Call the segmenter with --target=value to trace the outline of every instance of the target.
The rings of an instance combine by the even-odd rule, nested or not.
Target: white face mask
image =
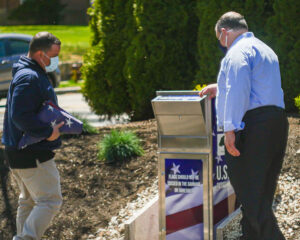
[[[50,59],[50,63],[49,66],[45,66],[46,73],[47,72],[51,72],[55,71],[58,66],[59,62],[59,58],[58,56],[50,58],[48,57],[46,53],[44,53],[47,58]]]
[[[226,34],[225,41],[225,47],[228,48],[228,37]],[[220,40],[222,36],[222,32],[223,33],[222,31],[218,39],[220,42]],[[234,30],[231,29],[226,32],[231,32]]]

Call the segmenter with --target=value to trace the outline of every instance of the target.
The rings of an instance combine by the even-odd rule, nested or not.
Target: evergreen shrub
[[[225,12],[232,11],[238,12],[244,16],[247,22],[250,31],[254,32],[255,36],[264,41],[266,38],[266,32],[264,27],[267,21],[268,17],[273,14],[272,2],[275,0],[249,0],[245,1],[233,0],[202,0],[197,2],[197,7],[196,12],[199,19],[197,44],[198,56],[198,68],[195,76],[194,85],[201,84],[216,83],[221,60],[225,56],[218,47],[218,42],[215,31],[215,25],[217,21]]]
[[[279,59],[282,81],[282,85],[284,92],[286,109],[289,113],[297,110],[294,104],[294,98],[299,95],[300,91],[300,40],[299,36],[300,28],[299,21],[300,23],[300,1],[288,0],[274,0],[274,15],[269,18],[267,26],[268,34],[268,40],[271,46],[275,51]]]
[[[93,6],[89,9],[90,21],[90,27],[92,32],[91,47],[84,59],[82,70],[85,83],[83,89],[83,93],[88,103],[98,115],[112,115],[126,113],[130,115],[132,120],[141,120],[153,117],[151,102],[157,90],[183,90],[194,89],[194,86],[215,83],[223,54],[218,48],[218,41],[215,35],[215,25],[220,16],[228,11],[235,11],[244,15],[249,27],[249,31],[254,32],[255,36],[274,49],[279,58],[282,80],[282,85],[285,95],[285,102],[287,111],[295,111],[294,98],[300,93],[300,58],[299,17],[300,1],[286,0],[249,0],[245,1],[233,0],[193,0],[189,1],[183,0],[166,1],[162,0],[126,0],[122,1],[108,0],[95,0]]]
[[[92,47],[85,56],[82,71],[85,82],[83,89],[83,93],[90,106],[98,115],[112,115],[126,112],[135,120],[147,119],[153,116],[151,105],[151,100],[155,95],[156,90],[192,89],[192,82],[197,68],[196,53],[196,41],[198,21],[195,12],[196,1],[175,0],[166,2],[161,0],[148,1],[144,0],[126,0],[122,1],[100,0],[95,0],[92,8],[88,11],[91,17],[90,27],[93,32],[91,41]]]
[[[87,11],[91,17],[90,25],[92,32],[92,46],[84,58],[84,64],[81,69],[85,83],[82,89],[83,94],[89,104],[98,115],[113,115],[126,112],[129,113],[130,109],[128,98],[127,82],[123,72],[125,61],[125,52],[129,44],[129,40],[131,36],[130,32],[135,28],[129,27],[132,14],[132,0],[113,1],[107,0],[95,0],[92,8]]]
[[[137,33],[133,38],[127,52],[126,69],[126,73],[131,110],[133,111],[132,119],[137,120],[147,119],[153,117],[153,113],[151,105],[151,101],[155,96],[157,90],[175,90],[192,89],[192,85],[197,65],[196,57],[197,49],[196,41],[198,21],[195,12],[196,1],[174,0],[170,1],[156,0],[141,0],[136,2],[134,13],[137,29]]]

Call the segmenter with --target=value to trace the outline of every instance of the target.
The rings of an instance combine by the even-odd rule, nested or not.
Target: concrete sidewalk
[[[55,91],[57,95],[67,93],[77,93],[81,92],[81,87],[67,87],[63,88],[55,88]]]

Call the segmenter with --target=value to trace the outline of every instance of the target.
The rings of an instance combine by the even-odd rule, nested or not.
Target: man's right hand
[[[217,84],[211,84],[207,86],[200,91],[199,96],[202,97],[205,95],[209,95],[209,99],[211,99],[215,97],[216,97],[217,89]]]
[[[64,124],[63,120],[62,122],[61,122],[58,124],[54,126],[53,125],[53,130],[51,136],[45,140],[52,141],[53,141],[59,138],[60,134],[59,128],[61,128]]]

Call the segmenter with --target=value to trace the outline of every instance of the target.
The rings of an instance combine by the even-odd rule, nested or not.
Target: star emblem
[[[223,161],[222,157],[220,156],[218,156],[214,159],[216,159],[218,164]]]
[[[173,163],[173,167],[171,168],[171,172],[172,170],[174,175],[175,174],[180,173],[179,169],[180,165],[175,165],[177,164]]]
[[[194,179],[198,174],[198,171],[193,171],[195,170],[191,169],[191,177],[192,175]]]
[[[53,113],[53,107],[50,105],[48,105],[48,110],[52,111]]]
[[[52,121],[51,120],[51,125],[53,128],[56,124],[56,120]]]
[[[66,121],[66,125],[70,128],[71,128],[71,126],[73,123],[69,117]]]

